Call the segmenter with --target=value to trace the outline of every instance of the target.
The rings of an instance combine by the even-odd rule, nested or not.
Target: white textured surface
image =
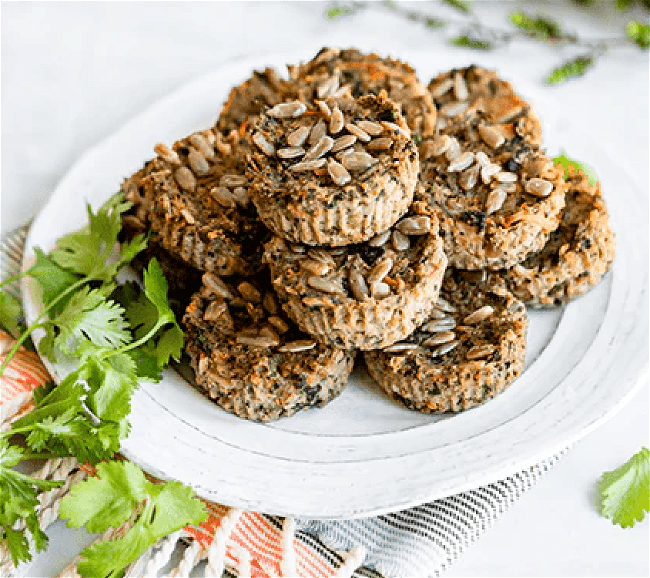
[[[433,62],[443,46],[441,36],[377,10],[336,22],[325,22],[320,3],[173,4],[2,4],[2,230],[16,226],[42,206],[50,191],[83,151],[147,106],[181,84],[238,55],[293,49],[307,55],[323,44],[355,45],[388,53],[430,49]],[[448,573],[453,575],[648,575],[648,521],[633,530],[620,530],[598,516],[593,501],[594,484],[602,471],[615,468],[649,440],[647,384],[618,415],[584,439],[476,545]],[[609,155],[622,158],[647,195],[648,123],[648,56],[631,47],[605,56],[586,77],[557,88],[539,88],[545,98],[555,100],[568,132],[587,132],[607,147]],[[577,52],[570,49],[552,49],[522,42],[485,55],[454,49],[452,57],[435,63],[437,69],[479,60],[525,83],[539,85],[542,77],[556,62]],[[604,18],[595,18],[585,9],[567,21],[567,27],[597,36],[618,33],[626,16],[607,11]],[[517,3],[477,3],[477,9],[496,22],[504,22],[504,14]],[[52,553],[52,561],[73,556],[72,544]],[[551,12],[562,13],[560,5]]]

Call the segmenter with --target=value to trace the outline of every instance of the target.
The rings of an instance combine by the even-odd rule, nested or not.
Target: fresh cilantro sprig
[[[630,527],[644,519],[645,513],[650,511],[650,450],[644,447],[624,464],[615,470],[603,474],[599,483],[599,489],[601,497],[601,515],[611,519],[613,524],[617,524],[624,528]]]
[[[26,273],[38,283],[42,293],[43,309],[31,326],[23,330],[19,302],[5,291],[0,293],[0,323],[16,337],[16,343],[0,367],[1,375],[15,353],[37,327],[45,331],[38,350],[53,361],[73,361],[76,367],[56,386],[35,390],[35,409],[14,422],[10,429],[0,434],[0,537],[16,564],[31,557],[28,538],[30,534],[37,551],[46,546],[47,538],[39,527],[36,511],[39,491],[55,487],[60,482],[44,481],[19,473],[15,467],[26,459],[74,456],[79,461],[93,464],[112,458],[129,430],[130,401],[140,378],[159,380],[161,370],[171,358],[180,359],[184,337],[168,304],[166,280],[155,258],[145,270],[142,290],[135,284],[117,285],[118,272],[146,247],[146,239],[141,235],[122,244],[119,255],[115,251],[123,214],[132,205],[116,194],[94,213],[88,206],[88,226],[58,239],[54,249],[48,254],[37,248],[35,263]],[[194,519],[196,499],[187,504],[179,497],[170,515],[181,528],[188,517]],[[146,534],[145,543],[167,527],[159,524]],[[164,495],[150,503],[166,506]],[[177,490],[178,497],[191,494],[190,489]],[[5,281],[2,286],[13,284],[20,275]],[[148,511],[150,524],[156,516]]]
[[[97,464],[97,475],[73,486],[68,494],[61,501],[60,516],[68,519],[68,526],[78,528],[85,525],[89,532],[103,532],[109,529],[122,527],[131,517],[137,506],[140,510],[131,528],[120,538],[96,543],[81,552],[83,560],[78,566],[79,573],[89,578],[112,578],[120,575],[120,571],[163,537],[189,524],[199,524],[207,519],[207,512],[202,502],[196,498],[191,490],[177,481],[158,484],[148,481],[140,469],[128,460]]]

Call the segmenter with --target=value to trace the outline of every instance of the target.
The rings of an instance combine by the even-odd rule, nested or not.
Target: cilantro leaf
[[[162,537],[189,524],[199,524],[207,518],[207,513],[201,501],[196,498],[193,491],[178,482],[155,484],[147,480],[139,468],[128,461],[101,463],[97,467],[98,479],[88,479],[75,485],[61,503],[60,516],[69,519],[68,526],[79,527],[86,524],[88,531],[104,531],[110,527],[119,527],[128,520],[137,504],[143,504],[141,513],[130,530],[120,538],[97,543],[82,551],[81,556],[86,559],[77,566],[81,574],[90,578],[116,577],[128,565]]]
[[[335,19],[341,17],[346,16],[354,12],[353,8],[349,6],[336,6],[328,9],[325,16],[329,19]]]
[[[565,179],[569,179],[570,175],[569,167],[573,167],[574,170],[582,170],[588,178],[589,184],[593,186],[597,184],[598,180],[593,170],[579,161],[570,158],[563,152],[557,157],[553,158],[553,162],[555,165],[559,165],[563,167],[565,175]]]
[[[637,44],[640,48],[648,48],[650,45],[650,25],[644,23],[639,21],[632,21],[627,24],[625,29],[627,36]]]
[[[477,38],[472,37],[467,35],[461,35],[450,40],[450,43],[456,46],[463,47],[480,50],[490,50],[494,48],[494,46],[491,42]]]
[[[520,29],[539,39],[544,40],[560,37],[562,33],[559,24],[549,19],[543,17],[531,18],[521,11],[517,11],[510,14],[510,22]]]
[[[567,62],[553,70],[546,80],[546,84],[557,84],[565,81],[573,77],[581,76],[589,68],[593,65],[595,59],[591,56],[579,56],[572,60]]]
[[[463,0],[444,0],[444,2],[454,8],[455,8],[461,12],[468,14],[471,10],[467,2]]]
[[[56,263],[39,248],[35,246],[36,261],[34,265],[28,270],[28,274],[38,282],[42,290],[43,303],[47,306],[55,300],[62,293],[81,278],[81,277],[70,272],[64,269]],[[70,297],[59,300],[51,309],[51,313],[56,314],[62,311]]]
[[[599,483],[599,489],[601,496],[601,515],[611,519],[613,524],[617,524],[624,528],[633,526],[636,521],[643,521],[646,512],[650,511],[650,450],[644,447],[621,467],[613,471],[604,473]]]
[[[0,291],[0,325],[16,339],[24,329],[24,327],[21,322],[22,314],[22,308],[19,300],[12,295],[4,291]]]
[[[170,323],[176,323],[175,316],[169,305],[168,298],[168,285],[161,268],[157,260],[154,258],[149,262],[149,266],[143,271],[144,290],[145,294],[156,308],[160,319]]]

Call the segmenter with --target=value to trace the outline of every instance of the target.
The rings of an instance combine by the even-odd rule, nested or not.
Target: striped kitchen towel
[[[198,527],[187,527],[163,539],[127,569],[126,577],[157,576],[186,576],[201,569],[205,576],[246,576],[262,578],[279,576],[325,578],[340,576],[371,577],[438,576],[470,545],[476,540],[559,459],[558,455],[498,482],[409,509],[381,516],[348,520],[299,520],[234,509],[216,503],[205,503],[210,513],[209,519]],[[2,377],[0,407],[3,428],[32,408],[32,391],[50,379],[36,353],[21,348]],[[35,474],[46,479],[66,479],[65,485],[41,496],[39,510],[41,525],[46,527],[56,519],[59,501],[71,485],[93,471],[71,459],[47,461]],[[18,272],[27,230],[26,226],[4,237],[0,246],[3,280]],[[29,576],[29,563],[14,569],[6,549],[0,548],[0,576]],[[8,334],[0,332],[0,362],[14,342]],[[60,576],[77,577],[77,557]],[[129,526],[110,530],[98,539],[110,539],[125,531]],[[16,292],[16,284],[6,289]]]

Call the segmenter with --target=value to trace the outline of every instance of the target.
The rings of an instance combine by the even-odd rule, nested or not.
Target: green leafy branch
[[[551,18],[539,15],[531,16],[520,10],[513,11],[509,16],[510,29],[485,25],[479,21],[471,9],[471,4],[462,0],[444,0],[440,3],[452,6],[464,15],[462,20],[438,17],[426,12],[406,7],[393,0],[383,0],[379,2],[334,2],[326,9],[326,18],[333,19],[350,16],[367,9],[383,8],[410,21],[417,22],[429,29],[436,30],[448,28],[452,25],[461,29],[450,37],[448,42],[455,46],[478,50],[490,50],[509,43],[518,38],[524,38],[555,45],[573,45],[583,50],[581,54],[553,69],[546,78],[547,83],[553,85],[582,75],[595,64],[598,58],[614,47],[629,45],[630,41],[645,50],[650,46],[650,26],[640,21],[630,21],[625,28],[625,35],[607,39],[585,39],[575,33],[565,31],[559,22]],[[624,10],[630,6],[632,0],[617,0],[617,9]],[[577,4],[589,5],[591,0],[575,0]],[[642,0],[643,5],[650,9],[650,0]]]

